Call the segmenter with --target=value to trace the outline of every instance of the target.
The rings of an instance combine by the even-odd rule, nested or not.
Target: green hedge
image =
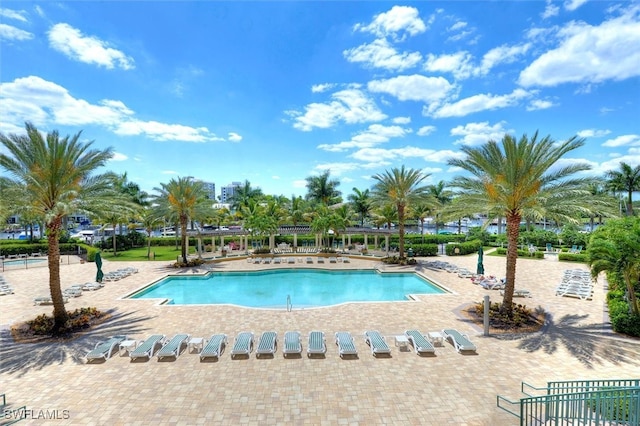
[[[438,244],[415,244],[415,243],[405,248],[405,255],[407,255],[409,248],[411,248],[414,256],[437,256],[438,252]]]
[[[446,254],[450,256],[459,255],[464,255],[468,254],[477,253],[482,244],[481,240],[475,240],[467,242],[451,244],[447,244],[445,248]],[[456,253],[456,248],[458,249],[458,253]]]
[[[587,263],[588,259],[587,254],[584,254],[580,253],[580,254],[564,252],[560,252],[558,255],[559,260],[562,261],[578,262],[583,263]]]
[[[542,251],[535,251],[532,256],[530,252],[527,250],[523,250],[519,249],[518,252],[518,257],[527,258],[545,259],[544,258],[544,252]],[[495,253],[499,255],[506,255],[507,251],[507,249],[502,247],[500,247],[496,249]]]
[[[633,315],[630,311],[629,304],[625,299],[624,292],[620,290],[610,291],[607,295],[607,299],[611,324],[614,331],[636,337],[640,337],[640,317]]]

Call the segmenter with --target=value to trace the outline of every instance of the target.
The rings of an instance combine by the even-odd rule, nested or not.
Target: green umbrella
[[[96,282],[102,282],[103,277],[104,275],[101,268],[102,268],[102,261],[100,253],[98,251],[95,256],[95,261],[97,268],[96,278]]]
[[[484,274],[483,257],[483,248],[481,245],[478,251],[477,273],[477,274],[482,275]]]

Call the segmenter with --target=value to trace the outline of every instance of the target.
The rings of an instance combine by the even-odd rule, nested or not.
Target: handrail
[[[286,308],[288,313],[292,311],[292,304],[290,295],[287,295]]]
[[[512,401],[500,395],[497,395],[497,407],[519,418],[521,418],[521,401]],[[500,404],[501,401],[503,401],[510,404],[515,406],[516,405],[520,407],[520,409],[516,412]]]

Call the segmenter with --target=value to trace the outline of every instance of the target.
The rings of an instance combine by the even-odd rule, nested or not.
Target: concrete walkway
[[[105,261],[104,272],[127,266],[137,267],[141,272],[69,301],[68,309],[91,305],[112,313],[111,320],[76,340],[42,344],[14,344],[9,336],[8,327],[52,310],[50,306],[33,306],[33,297],[48,294],[48,272],[46,268],[7,271],[2,274],[15,288],[15,294],[0,297],[1,346],[0,351],[0,393],[6,393],[10,410],[26,404],[30,416],[57,415],[56,424],[212,424],[364,424],[514,425],[518,419],[496,407],[496,394],[518,399],[521,380],[538,386],[552,380],[619,378],[640,378],[640,341],[612,335],[607,322],[602,279],[596,285],[593,301],[555,296],[554,289],[564,269],[582,267],[553,260],[518,259],[516,287],[530,290],[534,297],[516,300],[532,308],[541,307],[549,313],[549,321],[541,333],[482,337],[482,330],[460,315],[460,310],[490,293],[492,300],[500,300],[498,291],[485,290],[452,273],[420,267],[419,272],[452,291],[448,295],[420,296],[418,301],[349,304],[288,312],[281,310],[252,309],[234,306],[161,306],[150,300],[131,300],[122,297],[168,274],[205,273],[204,268],[182,271],[169,268],[165,262],[120,263]],[[302,335],[304,350],[309,331],[320,330],[326,332],[328,349],[325,359],[283,358],[280,346],[274,358],[230,360],[229,347],[218,362],[200,362],[197,354],[184,353],[175,361],[130,362],[129,358],[116,356],[104,363],[86,365],[84,355],[99,341],[111,335],[125,334],[139,340],[157,332],[169,336],[181,332],[204,338],[216,333],[227,333],[231,342],[240,331],[251,331],[257,336],[268,330],[277,331],[280,345],[286,330],[298,330]],[[478,348],[477,355],[459,355],[448,343],[436,349],[436,357],[421,357],[394,347],[394,337],[413,327],[425,332],[440,330],[452,326],[469,335]],[[62,287],[93,280],[95,264],[65,264],[61,266]],[[368,329],[380,330],[392,347],[392,357],[377,359],[372,357],[362,334]],[[347,360],[339,358],[332,336],[337,330],[353,333],[360,357]],[[240,260],[212,264],[215,271],[309,267],[306,263],[256,266]],[[325,268],[380,268],[388,270],[413,269],[387,266],[371,260],[354,260],[349,264],[312,265]],[[504,277],[505,258],[486,255],[484,261],[486,273]],[[477,256],[439,258],[474,270]]]

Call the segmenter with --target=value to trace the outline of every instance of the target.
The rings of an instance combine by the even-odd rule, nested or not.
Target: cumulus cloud
[[[93,125],[102,126],[119,135],[140,135],[156,140],[170,140],[196,142],[216,141],[223,140],[210,132],[204,127],[195,128],[178,124],[171,124],[154,121],[142,121],[135,118],[135,113],[119,100],[104,99],[94,103],[73,97],[66,88],[36,76],[29,76],[5,83],[0,83],[0,99],[7,110],[3,115],[3,131],[10,126],[17,127],[19,123],[30,121],[37,125],[45,125],[50,124],[76,126]]]
[[[603,137],[611,133],[611,131],[607,129],[608,130],[589,129],[585,129],[578,132],[577,131],[577,136],[582,138],[595,137]]]
[[[27,12],[24,10],[17,10],[2,8],[0,8],[0,16],[5,18],[17,20],[23,22],[28,22],[27,19]]]
[[[393,6],[391,10],[377,15],[373,18],[372,22],[366,25],[362,24],[358,24],[354,26],[354,31],[368,32],[380,37],[391,37],[395,39],[401,39],[405,38],[407,34],[413,36],[425,32],[427,28],[424,22],[419,16],[419,12],[416,8],[405,6]]]
[[[451,129],[450,134],[453,136],[460,136],[461,138],[456,140],[455,143],[470,146],[479,146],[491,140],[498,141],[502,139],[505,134],[509,133],[513,133],[513,129],[506,129],[505,126],[506,122],[502,121],[491,125],[486,121],[484,122],[474,122],[457,126]]]
[[[109,43],[101,40],[96,37],[83,35],[81,31],[65,23],[61,23],[53,26],[48,33],[50,46],[54,49],[64,54],[71,59],[86,63],[100,66],[108,69],[112,69],[117,66],[125,70],[134,69],[134,60],[119,50],[110,47]]]
[[[577,9],[589,0],[568,0],[564,2],[564,8],[569,11],[573,11]]]
[[[419,129],[416,134],[419,136],[427,136],[432,133],[436,130],[436,127],[431,125],[427,126],[424,126]]]
[[[605,141],[601,146],[609,147],[632,146],[640,146],[640,135],[634,134],[630,134],[628,135],[624,135]]]
[[[311,91],[314,93],[319,93],[324,92],[334,87],[336,85],[332,83],[326,83],[322,84],[312,85]]]
[[[500,64],[506,64],[515,62],[521,57],[525,55],[532,45],[526,42],[525,44],[513,45],[505,45],[499,46],[488,51],[483,57],[480,67],[480,73],[484,75],[488,74],[493,68]]]
[[[465,98],[453,103],[446,103],[442,105],[432,105],[431,108],[423,108],[423,114],[429,116],[436,118],[453,117],[459,117],[482,111],[499,109],[518,105],[520,101],[533,95],[535,93],[520,89],[515,89],[512,93],[504,95],[480,94]]]
[[[571,22],[557,32],[558,46],[542,54],[520,73],[519,82],[523,87],[538,86],[555,86],[565,83],[577,83],[581,84],[598,83],[609,80],[618,81],[640,76],[640,22],[637,16],[639,12],[638,7],[631,7],[620,16],[608,20],[597,26],[590,25],[584,22]]]
[[[242,140],[243,139],[242,136],[237,133],[233,132],[229,132],[228,135],[228,140],[232,142],[238,142]]]
[[[532,100],[526,108],[527,111],[531,111],[547,109],[556,106],[552,101],[547,100],[535,99],[536,100]]]
[[[437,55],[429,54],[424,65],[424,69],[431,72],[452,73],[456,79],[465,79],[474,74],[474,68],[471,62],[472,60],[472,56],[469,52],[463,51],[450,54]]]
[[[557,16],[559,13],[559,7],[553,4],[551,0],[547,0],[545,9],[541,15],[542,19],[547,19],[551,17]]]
[[[5,40],[11,40],[22,41],[31,39],[35,36],[31,33],[9,25],[0,23],[0,39]]]
[[[311,103],[304,107],[305,111],[304,113],[297,111],[288,111],[287,114],[293,117],[295,121],[293,127],[303,131],[311,131],[314,127],[323,128],[327,128],[331,127],[340,121],[350,124],[385,120],[384,119],[388,117],[381,111],[372,99],[365,94],[362,90],[351,88],[332,93],[332,101],[325,103]]]
[[[129,157],[126,155],[122,153],[118,152],[114,152],[112,158],[109,160],[114,161],[126,161]]]
[[[444,163],[453,156],[460,159],[461,154],[450,150],[436,150],[418,147],[407,146],[405,147],[388,149],[380,148],[364,148],[350,155],[350,157],[364,162],[369,166],[373,167],[374,165],[384,163],[391,164],[395,161],[401,160],[406,158],[415,159],[421,159],[428,162]]]
[[[411,123],[411,117],[397,117],[392,120],[394,124],[407,124]]]
[[[362,63],[367,67],[401,71],[416,66],[422,59],[422,55],[418,52],[406,52],[400,53],[385,39],[377,39],[371,43],[361,45],[355,48],[343,51],[343,55],[349,62]]]
[[[318,146],[319,149],[332,152],[342,152],[350,149],[371,147],[379,144],[387,142],[392,138],[396,138],[403,137],[412,131],[409,129],[398,126],[386,126],[379,124],[373,124],[368,127],[368,129],[358,133],[352,137],[350,141],[345,141],[335,144],[322,144]]]
[[[348,163],[344,162],[336,162],[334,163],[327,163],[319,164],[314,167],[313,172],[318,174],[322,173],[327,170],[329,170],[332,176],[341,176],[346,173],[357,170],[361,169],[363,165],[353,162]],[[307,185],[305,180],[305,184],[303,187]]]
[[[386,93],[391,95],[402,101],[420,101],[428,103],[437,102],[442,100],[450,96],[452,92],[456,90],[456,86],[451,84],[444,77],[426,77],[422,75],[415,74],[413,75],[405,75],[383,80],[374,80],[369,82],[367,86],[369,91],[377,93]]]

